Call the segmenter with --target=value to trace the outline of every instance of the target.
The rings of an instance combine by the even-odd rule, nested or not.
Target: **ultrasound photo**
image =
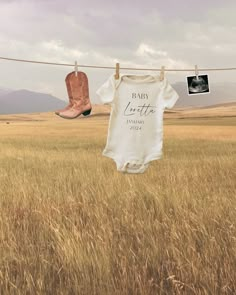
[[[211,92],[209,90],[208,75],[199,75],[197,76],[191,76],[187,77],[188,87],[188,93],[189,95],[196,94],[203,94]]]

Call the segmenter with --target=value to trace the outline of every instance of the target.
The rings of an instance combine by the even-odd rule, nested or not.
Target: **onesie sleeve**
[[[179,95],[178,94],[170,84],[167,79],[164,79],[163,84],[163,96],[164,108],[171,109],[175,104],[179,97]]]
[[[115,89],[114,76],[113,74],[112,76],[110,76],[106,82],[102,85],[100,87],[96,92],[96,93],[99,97],[101,100],[103,104],[111,104],[114,98]]]

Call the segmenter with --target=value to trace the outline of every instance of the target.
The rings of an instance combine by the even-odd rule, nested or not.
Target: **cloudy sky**
[[[4,57],[66,63],[73,63],[76,59],[80,65],[91,65],[114,66],[116,62],[120,62],[120,66],[126,67],[159,68],[163,65],[167,68],[193,68],[196,63],[200,68],[229,67],[236,67],[236,5],[235,0],[220,1],[216,0],[187,0],[169,1],[147,0],[143,1],[111,0],[69,0],[0,0],[0,56]],[[64,78],[74,67],[67,67],[31,64],[0,60],[0,88],[21,89],[27,89],[39,92],[46,92],[68,101]],[[94,91],[112,74],[112,70],[82,68],[78,70],[86,71],[89,80],[91,102],[99,102]],[[220,81],[236,81],[236,71],[230,72],[209,72],[209,80],[214,83]],[[186,75],[194,73],[174,72],[167,75],[169,82],[186,81]],[[131,71],[140,74],[149,72]]]

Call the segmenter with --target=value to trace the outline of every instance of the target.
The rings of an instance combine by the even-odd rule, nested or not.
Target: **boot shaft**
[[[89,99],[89,91],[88,80],[87,75],[83,72],[78,72],[76,77],[75,72],[72,72],[67,75],[65,80],[67,88],[68,95],[70,99],[77,100],[82,98],[83,99]]]

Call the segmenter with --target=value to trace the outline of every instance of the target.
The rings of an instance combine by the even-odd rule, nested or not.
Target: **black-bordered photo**
[[[200,75],[196,76],[189,76],[187,77],[188,87],[188,95],[199,94],[205,94],[210,92],[208,79],[208,75]]]

